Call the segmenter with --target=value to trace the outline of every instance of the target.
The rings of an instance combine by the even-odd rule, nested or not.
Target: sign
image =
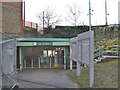
[[[85,64],[89,65],[90,63],[89,59],[90,61],[90,49],[89,45],[90,47],[89,39],[87,40],[88,39],[79,41],[78,45],[79,49],[78,49],[80,54],[79,59],[79,61],[83,63],[84,64]],[[81,56],[81,54],[82,54],[82,55]]]
[[[73,38],[70,39],[70,68],[72,71],[72,61],[75,61],[77,64],[77,76],[80,76],[80,68],[81,64],[88,64],[86,65],[90,67],[90,87],[92,87],[94,82],[94,33],[93,31],[90,31],[77,35],[77,37]]]
[[[37,46],[51,46],[52,44],[52,42],[34,42],[34,44],[32,45]]]
[[[48,50],[48,56],[52,55],[52,50]]]
[[[70,41],[70,59],[74,61],[78,60],[77,59],[76,54],[77,56],[77,38],[75,37],[76,38],[71,38]]]
[[[43,50],[43,54],[45,58],[48,54],[47,50]]]
[[[81,52],[79,54],[83,55],[81,57],[81,63],[85,63],[88,64],[89,68],[90,66],[90,87],[92,87],[94,82],[94,32],[93,31],[90,31],[80,34],[77,36],[79,41],[81,41],[81,45],[79,46],[81,46],[81,50],[78,50]]]

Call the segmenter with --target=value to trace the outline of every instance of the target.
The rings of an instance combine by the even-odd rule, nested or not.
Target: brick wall
[[[6,3],[2,3],[2,32],[9,33],[19,33],[21,30],[21,2],[4,2]]]
[[[19,2],[2,2],[2,6],[0,6],[1,9],[2,7],[2,32],[3,32],[10,35],[11,36],[15,38],[18,37],[32,37],[41,38],[42,34],[41,36],[40,33],[39,33],[35,30],[29,30],[23,29],[23,26],[21,18],[22,19],[22,14],[21,10],[22,12],[21,4],[23,3]],[[20,1],[22,0],[18,0]]]

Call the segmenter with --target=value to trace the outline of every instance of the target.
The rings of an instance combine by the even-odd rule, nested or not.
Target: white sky
[[[69,13],[68,10],[68,6],[73,6],[71,5],[75,4],[80,7],[81,12],[82,10],[82,15],[80,17],[80,21],[83,21],[85,25],[89,25],[89,16],[87,15],[89,12],[89,0],[25,0],[26,4],[26,21],[30,21],[38,23],[39,22],[37,16],[38,13],[41,12],[49,6],[53,8],[51,9],[54,9],[56,14],[62,16],[62,22],[59,24],[57,25],[70,25],[70,23],[66,22],[65,18],[67,17]],[[93,14],[92,17],[92,25],[104,25],[105,23],[105,0],[91,0],[91,6],[92,10],[93,10],[95,11],[91,13]],[[107,11],[110,15],[108,17],[108,24],[113,24],[118,23],[118,1],[120,0],[107,0]]]

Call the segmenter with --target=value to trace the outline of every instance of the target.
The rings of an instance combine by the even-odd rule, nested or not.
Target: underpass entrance
[[[18,38],[19,42],[17,44],[17,58],[18,56],[17,60],[18,64],[17,62],[17,68],[20,70],[27,68],[60,68],[67,69],[67,62],[70,62],[68,61],[69,45],[69,39],[51,38]]]

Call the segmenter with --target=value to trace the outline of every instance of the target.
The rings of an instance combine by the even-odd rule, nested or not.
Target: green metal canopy
[[[70,43],[70,39],[62,38],[17,38],[18,42],[17,41],[17,46],[69,46],[70,45],[69,41]]]
[[[17,38],[18,41],[47,41],[50,42],[48,41],[55,42],[69,42],[71,40],[68,38]]]

